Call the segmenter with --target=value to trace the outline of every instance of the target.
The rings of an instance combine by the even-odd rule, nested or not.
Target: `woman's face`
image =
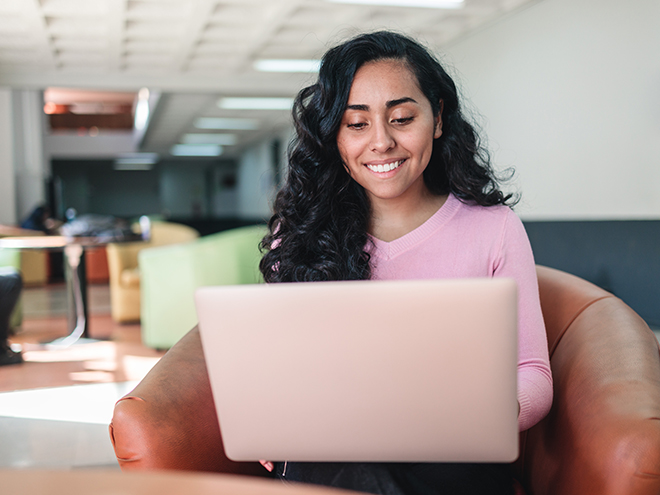
[[[430,103],[421,91],[416,78],[404,62],[397,60],[383,60],[365,64],[356,73],[349,95],[348,102],[337,137],[338,148],[345,166],[351,175],[366,191],[372,202],[379,201],[417,199],[427,191],[422,175],[430,160],[434,140],[442,134],[441,116],[434,115]]]

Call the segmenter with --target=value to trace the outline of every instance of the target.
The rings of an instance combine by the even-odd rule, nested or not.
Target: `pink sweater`
[[[384,280],[393,279],[455,278],[478,277],[511,277],[517,281],[519,293],[519,349],[518,372],[518,400],[520,405],[519,426],[520,431],[526,430],[542,419],[549,411],[552,400],[552,382],[545,329],[540,306],[534,260],[530,245],[522,223],[510,208],[503,206],[485,207],[464,204],[451,194],[445,204],[424,224],[402,237],[391,242],[386,242],[373,238],[374,246],[372,250],[372,278]]]

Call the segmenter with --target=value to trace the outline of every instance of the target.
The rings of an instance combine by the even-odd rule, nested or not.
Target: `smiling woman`
[[[421,45],[404,36],[386,31],[362,35],[328,51],[323,58],[317,83],[300,92],[293,107],[297,137],[289,152],[289,175],[276,199],[269,233],[261,243],[265,253],[260,266],[266,282],[293,282],[361,279],[385,280],[438,278],[512,277],[518,284],[518,424],[521,431],[534,425],[548,412],[552,399],[552,384],[545,331],[540,307],[534,259],[522,224],[507,205],[512,197],[501,192],[486,151],[481,148],[476,133],[462,115],[456,87],[443,68]],[[508,465],[497,464],[267,463],[263,464],[282,478],[377,493],[412,495],[443,493],[512,494],[512,480]],[[429,389],[433,388],[435,378],[429,375]]]
[[[409,38],[388,31],[361,36],[329,50],[323,58],[317,83],[302,90],[295,100],[293,115],[297,136],[289,155],[289,178],[277,197],[271,222],[272,235],[266,238],[263,245],[267,251],[262,263],[262,270],[268,282],[367,279],[371,277],[369,246],[374,238],[389,241],[414,229],[436,212],[449,194],[461,200],[489,206],[511,203],[512,197],[501,192],[486,150],[480,146],[479,139],[473,128],[463,117],[456,86],[445,70],[427,50]],[[394,196],[391,201],[380,201],[379,194]],[[382,228],[389,225],[394,231],[382,233]],[[410,194],[402,194],[414,183]],[[270,270],[277,263],[278,271]]]

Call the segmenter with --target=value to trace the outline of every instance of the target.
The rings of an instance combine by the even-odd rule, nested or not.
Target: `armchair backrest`
[[[194,304],[194,292],[199,287],[207,285],[232,285],[258,283],[262,281],[258,265],[261,258],[259,243],[267,231],[265,226],[257,225],[233,229],[206,236],[190,243],[144,249],[139,254],[140,274],[142,339],[144,344],[156,348],[169,348],[198,322]]]

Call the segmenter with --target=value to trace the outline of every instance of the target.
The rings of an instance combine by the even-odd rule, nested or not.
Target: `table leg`
[[[68,267],[69,275],[67,278],[67,285],[71,284],[69,289],[73,291],[75,315],[75,326],[68,336],[53,341],[49,344],[59,347],[67,347],[77,342],[85,334],[87,321],[86,314],[85,302],[82,291],[80,276],[78,269],[80,264],[83,252],[83,247],[76,244],[71,244],[64,247],[64,257]]]

